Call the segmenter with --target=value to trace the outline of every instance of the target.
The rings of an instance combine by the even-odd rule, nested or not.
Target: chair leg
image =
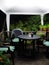
[[[49,50],[48,52],[49,48],[47,46],[46,49],[46,57],[49,58]]]
[[[14,63],[14,53],[12,51],[11,53],[12,65],[16,65]]]

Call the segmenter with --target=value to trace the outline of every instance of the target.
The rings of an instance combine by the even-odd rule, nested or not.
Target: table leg
[[[26,48],[27,40],[25,40],[25,48],[24,48],[26,52]]]
[[[24,40],[20,39],[19,40],[19,44],[18,55],[23,56],[24,54]]]
[[[34,59],[35,57],[35,45],[36,41],[34,40],[32,42],[33,50],[32,53]]]
[[[39,42],[37,48],[38,50],[38,54],[39,52]]]

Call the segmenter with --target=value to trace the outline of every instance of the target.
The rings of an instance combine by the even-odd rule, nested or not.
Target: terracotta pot
[[[46,28],[42,28],[42,31],[46,31]]]
[[[0,57],[0,61],[2,61],[2,57]]]
[[[49,28],[48,28],[45,30],[49,32]]]

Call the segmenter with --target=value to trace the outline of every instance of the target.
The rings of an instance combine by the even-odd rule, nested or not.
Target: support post
[[[45,25],[44,24],[43,20],[44,14],[41,14],[41,25]]]
[[[8,13],[6,16],[6,20],[7,28],[7,33],[9,37],[9,33],[10,23],[10,15]]]

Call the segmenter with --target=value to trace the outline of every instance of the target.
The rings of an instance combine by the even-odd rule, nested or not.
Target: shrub
[[[4,54],[3,56],[3,52],[0,52],[0,65],[11,65],[10,61]]]

